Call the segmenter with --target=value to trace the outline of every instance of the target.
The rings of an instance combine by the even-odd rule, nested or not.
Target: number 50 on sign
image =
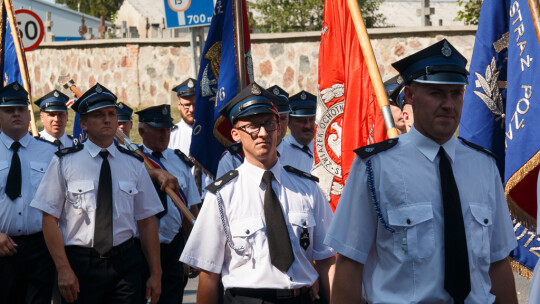
[[[215,0],[164,0],[166,23],[167,28],[189,27],[210,25],[213,13],[215,2]]]

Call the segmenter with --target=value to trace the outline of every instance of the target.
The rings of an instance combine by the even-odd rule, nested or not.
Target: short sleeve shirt
[[[83,150],[60,157],[55,156],[52,161],[36,194],[31,206],[49,214],[59,219],[59,225],[65,245],[75,245],[85,247],[93,247],[95,222],[96,203],[100,171],[103,160],[98,154],[102,149],[90,140],[86,140]],[[154,215],[164,210],[158,196],[143,163],[134,157],[119,151],[116,145],[112,144],[105,149],[110,153],[108,160],[111,168],[113,199],[113,246],[117,246],[133,237],[137,229],[136,222]]]
[[[325,259],[334,255],[334,250],[322,244],[332,217],[332,212],[319,187],[311,180],[289,172],[283,169],[278,161],[271,170],[274,175],[272,186],[281,204],[290,237],[295,259],[292,265],[286,273],[279,270],[271,264],[266,233],[263,205],[266,186],[262,181],[264,170],[253,165],[246,161],[238,169],[238,176],[227,183],[218,190],[219,196],[208,191],[205,201],[193,230],[181,257],[181,261],[195,267],[215,273],[221,273],[224,287],[292,289],[312,285],[318,276],[311,261]],[[305,251],[300,244],[300,235],[305,228],[309,234],[310,244]],[[236,249],[231,249],[226,240],[226,232],[229,236],[231,243]],[[219,212],[221,204],[223,213]],[[221,218],[226,222],[224,227]]]
[[[325,243],[332,247],[339,253],[364,265],[364,277],[365,295],[370,303],[454,303],[444,288],[444,224],[437,155],[441,146],[412,128],[410,132],[400,136],[397,146],[364,159],[357,157],[354,161]],[[490,293],[491,285],[488,271],[491,263],[504,259],[517,245],[500,177],[494,159],[490,156],[472,148],[455,139],[442,144],[450,160],[460,196],[467,241],[471,279],[471,291],[464,303],[493,303],[495,297]],[[369,183],[372,179],[380,211],[376,210]],[[372,177],[366,172],[369,165],[372,169]]]

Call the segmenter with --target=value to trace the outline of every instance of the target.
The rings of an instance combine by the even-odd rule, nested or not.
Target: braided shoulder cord
[[[377,198],[375,189],[374,182],[373,172],[371,160],[368,160],[366,164],[366,171],[368,175],[368,184],[370,192],[373,202],[376,213],[380,222],[385,228],[386,229],[392,233],[394,233],[396,229],[391,228],[386,222],[382,214],[380,207],[380,205]]]

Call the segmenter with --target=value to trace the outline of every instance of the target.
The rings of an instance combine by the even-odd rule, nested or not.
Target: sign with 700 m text
[[[215,0],[163,0],[165,8],[166,26],[168,28],[175,28],[190,27],[210,25],[214,10]]]

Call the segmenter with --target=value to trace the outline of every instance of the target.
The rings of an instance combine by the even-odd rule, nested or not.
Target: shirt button
[[[129,193],[132,193],[132,190],[129,190]]]
[[[409,219],[407,219],[406,222],[409,226],[411,224],[411,220]]]
[[[486,217],[486,219],[484,219],[484,223],[487,224],[489,223],[489,221]]]
[[[18,229],[18,232],[21,232],[21,229]]]
[[[293,281],[293,278],[291,277],[289,277],[290,281]]]
[[[246,229],[245,233],[248,234],[250,233],[250,230],[248,229]]]
[[[82,189],[78,189],[78,192],[82,192]]]
[[[301,224],[304,226],[308,225],[307,224],[307,222],[305,221]]]
[[[20,212],[17,214],[22,215],[22,213]]]

